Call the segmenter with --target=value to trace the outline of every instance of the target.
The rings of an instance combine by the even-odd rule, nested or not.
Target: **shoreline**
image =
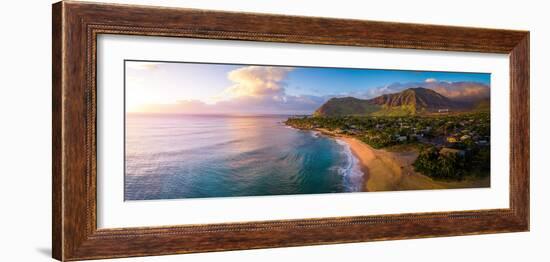
[[[374,149],[369,145],[353,137],[337,134],[327,130],[319,128],[315,128],[308,131],[316,131],[320,133],[334,138],[347,144],[355,157],[357,158],[360,168],[363,173],[363,186],[362,191],[366,192],[387,191],[414,190],[439,189],[467,188],[490,187],[490,178],[475,180],[451,181],[438,181],[414,171],[414,167],[412,165],[418,156],[418,152],[414,150],[399,152],[394,152],[383,149]]]

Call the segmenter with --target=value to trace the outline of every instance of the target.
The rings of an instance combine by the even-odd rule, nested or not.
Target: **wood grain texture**
[[[54,5],[52,9],[52,63],[52,153],[52,233],[52,257],[61,257],[62,251],[62,225],[63,221],[62,208],[63,198],[61,161],[62,163],[62,152],[61,148],[62,144],[62,100],[61,91],[62,87],[61,83],[62,69],[62,43],[63,43],[61,30],[62,26],[61,11],[61,5]]]
[[[511,193],[511,199],[510,204],[512,209],[516,212],[516,216],[522,219],[527,226],[529,225],[529,187],[529,163],[530,127],[529,90],[530,80],[529,33],[526,33],[525,37],[517,44],[510,54],[510,101],[511,105],[510,112],[511,117],[510,120],[510,145],[511,149],[510,153]]]
[[[53,73],[52,110],[53,196],[53,257],[62,261],[89,259],[259,248],[429,237],[524,231],[529,230],[529,32],[521,31],[411,24],[242,13],[74,2],[60,2],[53,5]],[[489,210],[308,219],[255,222],[136,228],[98,229],[96,221],[96,67],[96,42],[99,34],[117,34],[257,41],[433,50],[502,53],[510,55],[511,119],[510,208]]]

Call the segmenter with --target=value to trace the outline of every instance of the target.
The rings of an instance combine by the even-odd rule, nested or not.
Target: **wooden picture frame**
[[[491,29],[351,20],[224,12],[187,9],[90,3],[63,1],[53,5],[53,45],[52,49],[53,75],[52,85],[53,167],[53,208],[52,235],[53,257],[62,261],[246,249],[432,237],[529,231],[529,32]],[[96,223],[97,194],[96,176],[96,43],[98,34],[110,34],[179,37],[334,45],[493,53],[509,54],[510,60],[510,207],[505,209],[325,218],[255,222],[112,229],[98,229]]]

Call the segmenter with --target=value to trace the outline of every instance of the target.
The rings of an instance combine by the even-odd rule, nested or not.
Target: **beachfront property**
[[[459,180],[471,173],[482,177],[488,175],[490,159],[490,148],[488,147],[490,138],[490,116],[487,111],[476,112],[439,116],[411,116],[393,117],[371,116],[313,117],[289,118],[285,124],[296,128],[310,130],[323,130],[324,134],[353,137],[374,148],[382,150],[405,146],[400,152],[418,152],[418,157],[412,163],[419,172],[437,179],[444,179]]]
[[[447,138],[447,142],[450,143],[456,143],[460,141],[456,136],[450,136],[448,137]]]

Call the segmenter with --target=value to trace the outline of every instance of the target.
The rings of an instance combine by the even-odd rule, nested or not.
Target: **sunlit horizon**
[[[125,98],[126,112],[131,113],[185,114],[194,115],[305,115],[310,114],[323,103],[333,97],[351,96],[366,99],[389,93],[395,93],[410,87],[423,87],[432,89],[448,97],[473,96],[488,96],[490,91],[490,73],[468,73],[366,69],[305,67],[264,66],[171,62],[125,61]]]

